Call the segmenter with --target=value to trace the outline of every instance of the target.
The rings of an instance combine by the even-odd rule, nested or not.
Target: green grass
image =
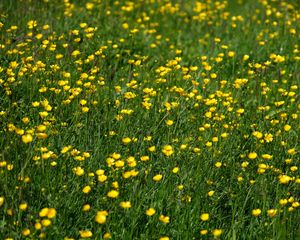
[[[162,1],[158,0],[136,1],[53,1],[5,0],[0,2],[0,152],[0,239],[8,239],[162,239],[300,239],[299,222],[299,199],[300,189],[299,164],[299,113],[300,107],[299,90],[300,76],[299,23],[300,15],[298,1],[245,1],[241,0],[219,1]],[[99,211],[108,211],[102,223],[96,222]],[[119,192],[118,197],[112,198],[107,195],[113,188]],[[147,216],[146,211],[149,207],[155,209],[154,216]],[[202,221],[200,217],[204,213],[209,213],[209,221]],[[164,150],[168,144],[173,148],[168,157]],[[120,203],[130,201],[128,209],[121,208]],[[91,192],[82,192],[85,186],[91,186]],[[152,179],[158,174],[162,175],[160,182]],[[85,204],[90,204],[90,210],[82,211]],[[262,212],[255,217],[253,209],[258,209]],[[161,215],[169,217],[169,221],[163,222]],[[216,233],[219,228],[222,235]]]

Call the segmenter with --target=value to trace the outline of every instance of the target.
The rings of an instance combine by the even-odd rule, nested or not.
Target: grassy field
[[[299,172],[300,100],[300,2],[295,0],[200,0],[139,0],[133,1],[91,0],[1,0],[0,6],[0,239],[12,240],[23,239],[129,239],[186,240],[193,239],[276,239],[281,240],[300,239],[300,176]]]

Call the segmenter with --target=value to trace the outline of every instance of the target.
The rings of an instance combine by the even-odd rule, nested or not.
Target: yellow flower
[[[23,211],[25,211],[26,210],[28,206],[27,203],[22,203],[19,205],[19,209]]]
[[[80,51],[79,50],[75,50],[70,54],[75,57],[79,55],[80,55]]]
[[[229,51],[228,54],[229,57],[234,57],[235,56],[235,52],[233,51]]]
[[[29,123],[30,121],[31,120],[27,117],[23,117],[25,118],[22,118],[22,122],[25,124]]]
[[[210,191],[206,194],[210,197],[212,197],[214,195],[215,191],[212,190]]]
[[[62,148],[61,153],[63,154],[69,151],[70,149],[71,151],[72,146],[66,146]]]
[[[45,208],[41,209],[41,211],[39,212],[39,216],[42,217],[43,217],[47,216],[49,209],[50,208]]]
[[[248,154],[248,158],[250,159],[254,159],[257,158],[257,153],[253,152],[252,152]]]
[[[182,150],[186,149],[188,145],[186,144],[182,144],[180,147],[181,151]]]
[[[42,224],[40,222],[36,222],[35,225],[34,225],[36,230],[40,230],[42,228]]]
[[[78,176],[82,176],[84,173],[84,169],[81,168],[81,167],[77,167],[73,169],[74,173]]]
[[[162,237],[161,236],[159,240],[169,240],[170,238],[166,236]]]
[[[154,176],[153,179],[153,180],[157,182],[162,181],[160,180],[164,177],[160,174],[158,174]]]
[[[298,167],[297,166],[293,166],[289,169],[293,172],[294,172],[298,170]]]
[[[221,136],[223,138],[227,138],[228,137],[228,133],[224,132],[226,133],[222,133]]]
[[[272,142],[273,140],[273,135],[271,134],[265,134],[265,137],[264,138],[266,142]]]
[[[38,236],[40,237],[38,238],[42,238],[40,239],[45,238],[46,234],[43,232],[41,232]]]
[[[86,9],[88,10],[92,10],[94,8],[94,4],[89,2],[87,3],[86,4]]]
[[[27,229],[23,229],[22,231],[22,235],[25,236],[31,235],[30,234],[30,230],[26,228]]]
[[[99,175],[98,177],[98,181],[101,182],[105,182],[107,180],[107,176],[103,174],[104,175]]]
[[[160,215],[159,220],[162,222],[166,224],[170,222],[170,218],[168,216]]]
[[[204,229],[200,231],[201,236],[202,235],[206,235],[208,232],[208,230]]]
[[[241,165],[244,169],[245,168],[249,165],[249,162],[247,161],[245,161],[241,163]]]
[[[237,179],[238,182],[240,182],[244,180],[245,179],[241,176],[238,176]]]
[[[261,210],[259,209],[253,209],[252,211],[252,215],[256,217],[260,215],[261,214]]]
[[[8,164],[7,166],[7,170],[11,171],[12,169],[13,171],[14,165],[12,164]]]
[[[220,162],[216,162],[215,165],[215,167],[220,168],[222,165],[222,163]]]
[[[287,124],[287,125],[284,126],[284,130],[287,131],[289,131],[291,128],[291,126]]]
[[[288,184],[292,179],[292,178],[286,175],[280,175],[279,178],[280,183],[283,184]]]
[[[83,193],[87,194],[91,191],[91,187],[89,186],[85,186],[82,190]]]
[[[214,229],[212,232],[213,236],[215,237],[219,237],[222,233],[223,231],[220,229]]]
[[[73,238],[65,237],[64,240],[76,240]]]
[[[40,112],[39,113],[40,117],[43,118],[47,117],[49,115],[48,112],[44,111]]]
[[[152,146],[147,149],[151,152],[155,152],[156,148],[155,146]]]
[[[274,156],[267,154],[262,154],[262,158],[269,160]]]
[[[123,201],[120,203],[120,207],[121,207],[125,209],[131,208],[131,204],[130,201]]]
[[[263,136],[264,135],[260,132],[256,131],[252,133],[252,135],[259,139],[261,139]]]
[[[128,137],[126,137],[122,139],[123,144],[126,145],[130,143],[131,141],[132,140]]]
[[[148,161],[150,160],[150,157],[148,156],[142,156],[140,157],[141,161],[145,161],[143,162]]]
[[[22,136],[22,141],[26,144],[27,144],[33,141],[33,138],[31,134],[26,134]]]
[[[55,208],[44,208],[39,212],[39,216],[42,217],[46,217],[46,216],[51,219],[55,217],[56,217],[56,215],[57,213]]]
[[[29,29],[32,29],[37,26],[37,21],[33,20],[31,20],[27,22],[27,25]]]
[[[107,232],[103,235],[104,240],[105,239],[111,239],[111,234]]]
[[[146,210],[146,215],[149,216],[153,216],[156,212],[157,211],[153,208],[150,208]]]
[[[273,217],[277,214],[278,210],[276,209],[271,209],[267,210],[267,212],[268,216]]]
[[[124,29],[128,29],[129,27],[128,23],[123,23],[122,26]]]
[[[117,198],[119,196],[119,192],[115,190],[112,190],[108,192],[107,196],[111,198]]]
[[[243,61],[247,61],[249,59],[249,55],[244,55],[243,57]]]
[[[202,215],[201,213],[200,219],[203,221],[208,221],[210,217],[208,213],[203,213]]]
[[[4,203],[5,199],[2,195],[0,198],[0,208]]]
[[[238,114],[243,114],[245,110],[241,108],[236,111]]]
[[[85,113],[89,111],[89,108],[85,106],[83,107],[82,108],[82,112],[84,112]]]
[[[297,152],[295,148],[291,148],[293,149],[288,149],[287,153],[288,151],[288,154],[293,155],[297,153],[295,152]]]
[[[13,209],[9,208],[10,209],[7,209],[6,213],[10,216],[12,216],[14,214]]]
[[[106,211],[98,211],[95,217],[95,221],[100,224],[104,224],[106,221],[106,217],[108,216],[108,212]]]
[[[300,206],[300,203],[298,202],[293,202],[292,205],[292,207],[296,208]]]
[[[88,230],[82,230],[80,231],[79,231],[81,239],[82,238],[89,238],[93,236],[92,232]]]
[[[293,207],[289,207],[288,210],[290,212],[294,210],[294,208]]]
[[[286,199],[280,199],[279,202],[279,204],[283,206],[287,204],[288,202],[288,200]]]
[[[120,159],[121,157],[122,156],[118,153],[113,152],[115,153],[111,154],[111,157],[116,160]]]
[[[167,157],[168,157],[174,153],[173,149],[171,145],[168,145],[164,146],[164,147],[162,151]]]
[[[48,136],[48,134],[44,133],[38,133],[36,134],[39,140],[40,139],[46,139]]]
[[[81,210],[86,212],[90,210],[91,206],[89,204],[85,204],[82,208],[83,209]]]
[[[169,126],[173,125],[174,121],[169,119],[170,120],[166,120],[166,124]]]
[[[51,220],[47,219],[43,219],[42,221],[42,225],[45,227],[47,227],[51,225]]]

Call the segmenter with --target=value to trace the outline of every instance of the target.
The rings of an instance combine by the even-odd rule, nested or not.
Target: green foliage
[[[300,188],[299,165],[299,87],[300,80],[299,69],[299,4],[295,1],[254,0],[203,1],[138,0],[134,1],[83,0],[38,0],[2,0],[0,4],[0,153],[0,239],[7,239],[161,239],[299,239],[299,198]]]

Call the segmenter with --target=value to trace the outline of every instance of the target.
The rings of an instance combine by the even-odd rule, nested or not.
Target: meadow
[[[137,0],[133,1],[91,0],[1,0],[0,6],[0,239],[10,240],[27,239],[71,240],[84,239],[155,239],[159,240],[222,239],[279,240],[300,239],[300,176],[299,172],[300,100],[300,2],[296,0]]]

